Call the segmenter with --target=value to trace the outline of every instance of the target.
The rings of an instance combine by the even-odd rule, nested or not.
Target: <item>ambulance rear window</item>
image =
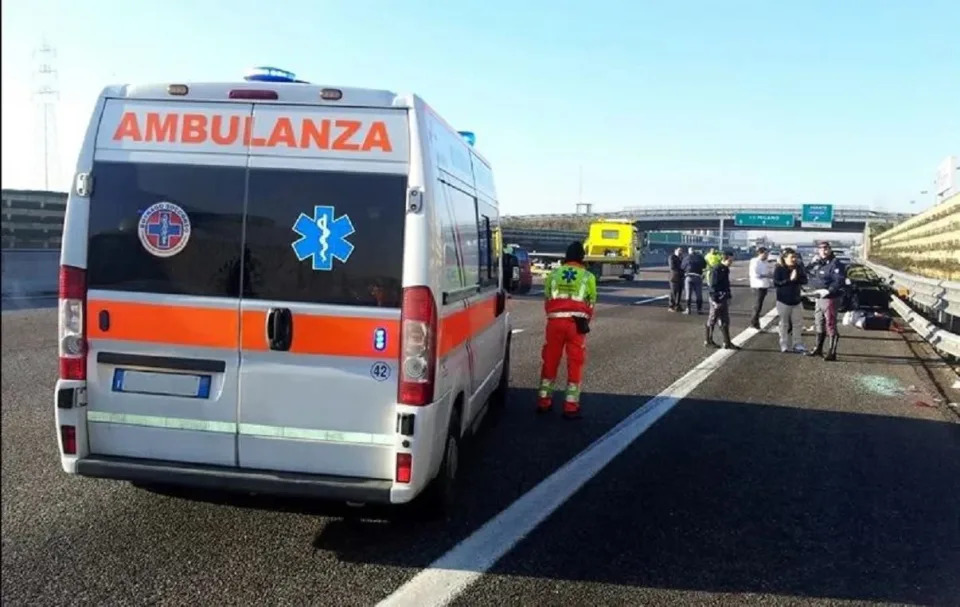
[[[110,162],[95,162],[93,170],[94,188],[90,203],[88,265],[88,287],[98,289],[184,295],[237,297],[239,293],[246,169],[242,167]]]
[[[89,288],[154,293],[245,298],[284,302],[386,307],[400,307],[407,178],[403,175],[218,166],[111,162],[96,162],[94,169],[95,189],[91,200],[88,276]]]
[[[250,268],[244,288],[244,297],[266,300],[385,307],[400,307],[407,180],[405,175],[390,174],[253,168],[250,172],[248,189],[246,247]]]

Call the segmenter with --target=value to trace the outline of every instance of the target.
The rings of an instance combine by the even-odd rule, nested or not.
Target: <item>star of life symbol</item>
[[[562,278],[566,283],[571,283],[575,280],[576,276],[576,271],[570,268],[563,270]]]
[[[355,246],[346,239],[356,231],[349,216],[345,214],[334,219],[334,206],[315,205],[313,209],[313,218],[302,212],[291,229],[301,237],[291,245],[299,261],[311,258],[313,271],[331,271],[333,267],[333,258],[339,259],[343,264],[348,260]]]

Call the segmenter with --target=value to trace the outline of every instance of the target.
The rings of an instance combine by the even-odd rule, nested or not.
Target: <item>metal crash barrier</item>
[[[960,358],[960,335],[954,332],[960,323],[960,282],[956,282],[926,278],[901,272],[864,260],[863,264],[875,272],[882,281],[892,289],[891,306],[917,333],[942,353]]]

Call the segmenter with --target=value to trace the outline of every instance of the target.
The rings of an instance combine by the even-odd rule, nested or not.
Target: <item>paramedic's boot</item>
[[[816,347],[812,350],[807,352],[806,356],[812,357],[817,356],[821,356],[823,353],[823,349],[826,336],[824,333],[818,333],[817,336]]]
[[[830,337],[828,351],[824,353],[823,357],[825,361],[835,361],[836,359],[838,342],[839,340],[839,335],[834,335]]]
[[[538,393],[537,405],[536,409],[538,413],[548,413],[552,408],[552,394],[553,390],[552,381],[548,379],[542,379]]]
[[[725,325],[721,327],[721,330],[724,340],[723,348],[730,350],[740,350],[741,348],[733,343],[730,337],[730,333],[729,326]]]
[[[580,392],[579,385],[570,383],[568,383],[563,410],[563,418],[569,420],[581,419],[580,406],[579,402],[580,398]]]
[[[719,348],[719,345],[714,342],[713,337],[713,328],[708,325],[705,328],[705,339],[704,346],[706,347]]]

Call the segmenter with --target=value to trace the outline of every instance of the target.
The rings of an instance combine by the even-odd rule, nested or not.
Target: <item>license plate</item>
[[[112,386],[113,391],[118,392],[160,395],[209,399],[211,381],[211,375],[180,374],[176,373],[138,371],[126,369],[115,369]]]

